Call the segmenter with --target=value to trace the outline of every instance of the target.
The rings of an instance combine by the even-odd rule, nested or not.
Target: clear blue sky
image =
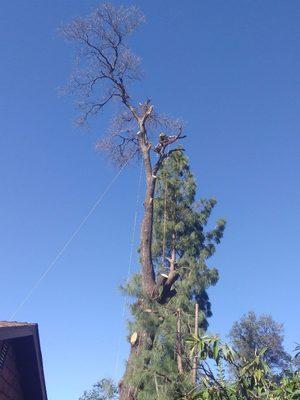
[[[233,322],[250,309],[260,313],[271,313],[275,319],[285,325],[287,349],[292,350],[294,341],[300,341],[299,308],[299,285],[300,189],[299,185],[300,109],[300,4],[298,0],[251,0],[156,1],[136,0],[147,17],[147,22],[134,39],[134,49],[142,56],[145,78],[140,89],[145,96],[151,96],[156,108],[186,120],[189,134],[186,148],[199,185],[199,196],[216,196],[219,203],[213,218],[226,217],[228,225],[224,239],[211,263],[220,270],[220,281],[210,292],[214,315],[210,323],[210,330],[225,336]],[[0,33],[1,72],[0,77],[0,180],[1,184],[0,229],[0,266],[1,270],[0,319],[7,319],[61,247],[116,172],[93,148],[95,140],[106,128],[109,114],[105,113],[91,133],[84,132],[75,127],[71,98],[59,98],[57,88],[65,83],[71,69],[71,51],[56,33],[58,25],[76,15],[87,13],[98,2],[87,0],[14,0],[1,2]],[[74,400],[99,377],[115,375],[116,348],[121,334],[121,368],[127,350],[121,318],[123,300],[117,287],[125,279],[128,262],[138,175],[138,168],[130,167],[121,177],[47,278],[17,316],[18,320],[39,322],[49,400]]]

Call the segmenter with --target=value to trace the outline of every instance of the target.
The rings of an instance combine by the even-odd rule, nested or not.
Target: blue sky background
[[[296,0],[285,1],[271,0],[156,1],[136,0],[148,19],[133,40],[133,48],[142,56],[145,79],[138,90],[146,97],[150,95],[157,109],[185,119],[189,136],[185,145],[199,186],[199,196],[216,196],[219,202],[213,217],[223,216],[229,221],[225,236],[211,264],[220,270],[220,281],[210,292],[214,315],[210,322],[210,330],[225,336],[235,320],[250,309],[260,313],[271,313],[275,319],[285,325],[287,350],[292,350],[295,341],[300,341],[299,304],[299,282],[300,190],[299,185],[300,107],[300,3]],[[71,51],[56,33],[57,27],[75,15],[88,13],[98,2],[90,0],[1,1],[0,23],[0,88],[0,180],[1,184],[0,211],[0,268],[1,274],[0,319],[8,319],[32,285],[49,264],[116,172],[93,148],[96,139],[105,131],[110,115],[104,112],[91,132],[80,131],[73,123],[75,114],[70,97],[59,97],[57,88],[66,82],[72,66]],[[21,320],[39,322],[49,400],[73,400],[101,376],[116,377],[115,368],[118,343],[121,337],[119,377],[127,351],[122,315],[123,300],[117,287],[125,279],[128,263],[139,168],[132,166],[125,171],[53,270],[16,317]],[[138,268],[136,257],[133,268]]]

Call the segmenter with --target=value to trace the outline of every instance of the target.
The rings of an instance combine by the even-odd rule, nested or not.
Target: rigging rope
[[[135,211],[133,221],[133,228],[131,238],[130,250],[128,266],[126,280],[126,284],[128,284],[130,279],[131,274],[133,257],[133,253],[135,245],[135,241],[137,221],[139,204],[140,200],[140,195],[142,178],[143,164],[143,160],[142,158],[140,169],[138,181],[138,185],[136,198]],[[118,372],[119,368],[120,350],[122,337],[122,331],[120,330],[119,340],[118,341],[116,353],[115,372],[115,379],[117,379]],[[122,327],[125,319],[126,305],[126,297],[124,296],[122,316]]]
[[[165,179],[164,198],[164,210],[163,229],[163,243],[162,258],[162,262],[163,266],[165,266],[166,250],[166,233],[167,215],[167,195],[168,185],[166,176],[165,175]]]
[[[65,243],[40,277],[34,284],[31,288],[27,294],[19,304],[11,315],[9,320],[13,320],[17,314],[30,299],[35,291],[40,285],[47,276],[53,269],[58,260],[61,258],[65,251],[79,233],[90,217],[95,211],[102,201],[105,196],[110,190],[120,175],[131,159],[131,157],[120,169],[97,199],[96,201],[84,218],[82,220],[68,240]]]

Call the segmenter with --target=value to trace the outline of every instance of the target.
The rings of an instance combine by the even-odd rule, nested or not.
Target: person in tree
[[[155,146],[154,151],[158,153],[159,154],[164,154],[165,148],[169,145],[173,143],[178,140],[178,136],[174,135],[167,135],[163,132],[162,131],[159,135],[159,143]]]

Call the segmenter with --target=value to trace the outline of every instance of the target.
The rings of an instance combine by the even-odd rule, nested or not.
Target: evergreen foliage
[[[196,201],[196,183],[189,166],[188,159],[180,152],[176,152],[165,162],[158,176],[157,188],[154,202],[153,261],[157,273],[168,274],[170,267],[170,260],[175,251],[176,259],[176,269],[179,274],[179,278],[174,286],[177,294],[164,305],[143,296],[140,284],[140,274],[135,274],[125,289],[126,293],[134,297],[131,307],[133,319],[129,324],[130,337],[135,332],[147,332],[148,345],[144,346],[143,351],[136,357],[134,371],[131,378],[133,386],[142,388],[137,395],[138,400],[157,398],[161,400],[170,399],[180,399],[185,391],[192,388],[191,375],[192,366],[190,353],[186,347],[186,338],[194,332],[194,317],[195,301],[199,304],[200,313],[199,320],[199,332],[204,333],[208,325],[207,319],[212,315],[207,289],[218,281],[218,273],[216,269],[208,267],[207,260],[215,253],[215,245],[220,242],[225,226],[225,220],[219,220],[215,228],[210,230],[206,229],[212,212],[216,204],[216,199]],[[183,373],[178,370],[178,354],[180,354],[183,367]],[[180,332],[176,329],[180,317]]]
[[[113,381],[109,379],[103,379],[93,385],[92,389],[88,391],[85,391],[83,395],[81,396],[79,400],[112,400],[117,398],[117,388]]]

